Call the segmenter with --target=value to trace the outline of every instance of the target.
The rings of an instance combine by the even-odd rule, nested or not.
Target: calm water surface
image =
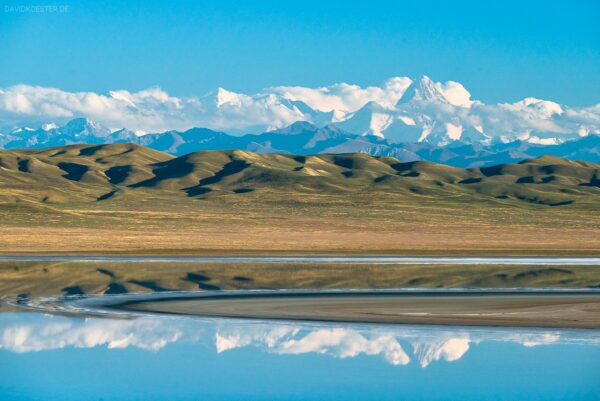
[[[600,332],[588,330],[511,329],[349,324],[319,324],[163,317],[141,317],[133,319],[77,318],[34,313],[0,313],[0,400],[371,400],[600,400]]]
[[[90,261],[96,262],[100,261],[145,262],[167,262],[171,263],[184,262],[212,262],[235,263],[342,263],[365,264],[411,264],[434,265],[574,265],[600,265],[600,257],[467,257],[432,257],[418,256],[414,257],[378,256],[320,256],[316,255],[302,256],[260,256],[238,257],[212,257],[176,256],[172,257],[150,256],[92,256],[70,255],[2,255],[0,261],[77,261],[81,262]]]

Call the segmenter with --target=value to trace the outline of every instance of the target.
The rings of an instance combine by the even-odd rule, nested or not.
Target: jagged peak
[[[433,102],[446,103],[455,106],[470,108],[473,102],[470,98],[470,93],[466,90],[462,84],[454,81],[448,81],[444,83],[433,81],[428,75],[423,75],[418,81],[414,81],[407,89],[397,104],[413,102]]]
[[[288,126],[278,129],[269,132],[275,133],[292,135],[297,134],[307,131],[318,131],[319,127],[312,123],[308,121],[296,121]]]
[[[111,134],[111,130],[92,120],[86,117],[79,117],[69,121],[65,124],[55,130],[64,135],[74,135],[85,132],[89,134],[93,134],[95,136],[106,136]]]
[[[219,86],[213,93],[215,101],[217,107],[227,104],[232,104],[237,105],[241,104],[241,100],[243,95],[223,88]]]

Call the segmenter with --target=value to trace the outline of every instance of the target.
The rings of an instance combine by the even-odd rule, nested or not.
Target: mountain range
[[[405,77],[392,77],[379,86],[362,87],[344,83],[315,88],[296,86],[280,86],[266,88],[255,94],[238,93],[221,88],[200,97],[175,97],[158,88],[153,88],[133,93],[125,90],[117,90],[106,93],[84,92],[69,92],[57,89],[22,84],[0,89],[0,132],[14,136],[21,127],[45,127],[52,129],[55,125],[64,126],[74,118],[83,117],[109,128],[111,132],[99,135],[109,136],[124,127],[118,135],[127,136],[130,130],[136,133],[161,133],[167,131],[186,132],[196,126],[237,136],[250,133],[257,134],[281,130],[298,121],[306,121],[318,127],[334,126],[344,132],[367,137],[376,137],[394,143],[424,143],[436,146],[447,146],[459,141],[483,146],[521,141],[533,144],[556,145],[592,134],[600,134],[600,104],[583,107],[572,107],[547,100],[530,97],[514,102],[491,104],[472,98],[471,94],[461,83],[450,81],[441,83],[424,76],[415,80]]]
[[[0,134],[0,147],[8,149],[53,147],[81,143],[91,144],[134,143],[178,156],[203,150],[231,150],[236,149],[259,153],[275,153],[301,155],[326,153],[331,154],[364,153],[376,156],[390,156],[406,162],[423,160],[460,167],[482,167],[505,163],[511,163],[544,155],[552,155],[574,160],[579,160],[600,163],[600,135],[592,134],[556,144],[546,145],[523,140],[482,142],[465,140],[456,140],[444,145],[437,145],[427,141],[415,142],[398,142],[375,135],[367,134],[361,135],[344,130],[339,125],[331,124],[320,127],[305,121],[300,121],[283,128],[259,134],[233,135],[204,128],[193,128],[182,132],[173,130],[160,133],[140,134],[127,129],[112,130],[86,118],[77,118],[62,126],[47,124],[38,129],[22,128],[5,135]]]

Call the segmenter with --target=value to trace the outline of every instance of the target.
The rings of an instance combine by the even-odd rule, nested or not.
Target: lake
[[[411,288],[376,290],[261,290],[261,277],[282,265],[295,263],[286,275],[305,270],[349,264],[381,265],[379,272],[390,271],[396,265],[418,265],[424,274],[428,269],[449,269],[448,265],[492,265],[491,271],[541,279],[547,276],[569,279],[600,265],[600,258],[491,257],[305,256],[248,257],[42,256],[3,256],[7,289],[14,291],[28,285],[42,295],[16,298],[15,303],[34,309],[11,308],[0,314],[0,401],[169,400],[600,400],[600,330],[522,327],[481,327],[467,315],[510,316],[513,320],[517,313],[526,314],[525,327],[534,321],[530,309],[534,299],[559,297],[566,300],[566,318],[580,322],[577,313],[582,311],[596,323],[593,307],[581,302],[576,309],[575,300],[590,296],[597,306],[598,288],[528,288]],[[155,285],[157,292],[102,295],[63,296],[67,285],[100,290],[115,283]],[[370,315],[388,316],[403,310],[402,324],[376,323],[349,323],[351,315],[343,311],[365,308],[368,300]],[[235,284],[239,287],[229,291],[181,291],[177,286],[189,282],[196,286]],[[422,317],[445,311],[450,314],[464,314],[462,320],[435,326]],[[528,298],[523,309],[499,309],[495,299]],[[549,322],[560,315],[552,302],[544,305],[551,319],[538,321]],[[433,310],[409,308],[403,298],[415,307],[426,308],[426,298],[436,299]],[[166,314],[151,313],[143,305],[164,306]],[[189,316],[168,314],[184,312],[180,300],[193,309]],[[44,262],[63,262],[69,266],[48,264],[48,270]],[[487,324],[517,325],[497,320]],[[234,264],[241,272],[228,272]],[[477,303],[457,301],[477,298]],[[328,316],[308,313],[313,309]],[[174,290],[162,291],[161,284]],[[394,296],[394,310],[388,309]],[[179,305],[169,312],[167,305]],[[466,271],[473,277],[477,269]],[[411,324],[420,319],[427,324]],[[223,271],[232,276],[217,276]],[[497,271],[497,265],[509,266]]]
[[[142,315],[136,318],[67,317],[37,312],[0,312],[0,400],[9,400],[398,400],[600,400],[600,332],[596,330],[528,329],[331,323],[315,323]]]

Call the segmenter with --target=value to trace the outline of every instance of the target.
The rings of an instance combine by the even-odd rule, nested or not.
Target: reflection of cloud
[[[555,343],[559,341],[561,337],[558,332],[546,332],[544,333],[535,334],[529,333],[516,333],[507,337],[507,340],[518,343],[526,347],[531,347],[541,345],[545,345]]]
[[[158,319],[146,318],[131,320],[86,319],[81,321],[73,319],[47,317],[44,321],[25,324],[19,323],[0,328],[0,349],[5,349],[17,352],[28,352],[72,347],[89,348],[99,346],[106,346],[110,348],[119,348],[136,347],[149,350],[158,350],[170,343],[180,340],[183,333],[181,329],[171,325],[166,325]]]
[[[409,363],[410,359],[394,336],[388,335],[376,335],[366,336],[356,330],[341,328],[321,328],[313,330],[302,330],[298,327],[260,325],[249,328],[244,325],[237,325],[219,329],[216,334],[215,339],[216,348],[219,353],[229,350],[249,346],[259,347],[277,354],[296,354],[317,353],[342,358],[354,357],[360,354],[373,355],[382,355],[385,360],[395,365],[404,365]]]
[[[517,343],[527,347],[559,343],[598,344],[600,339],[595,332],[564,330],[456,328],[446,327],[359,325],[326,323],[318,324],[262,323],[225,320],[204,321],[190,318],[146,317],[131,320],[98,318],[81,319],[35,314],[23,314],[3,313],[0,317],[0,348],[15,352],[30,352],[71,347],[90,348],[100,346],[111,348],[121,348],[135,347],[147,350],[160,350],[168,344],[185,341],[212,346],[220,353],[243,347],[255,347],[260,350],[279,355],[320,354],[341,358],[352,358],[360,355],[379,356],[389,363],[395,365],[408,365],[412,357],[405,350],[412,350],[415,358],[423,368],[436,361],[454,362],[463,357],[472,345],[493,341]]]
[[[445,328],[418,327],[384,328],[378,327],[367,330],[361,327],[353,328],[331,327],[310,327],[260,324],[248,327],[244,324],[231,324],[217,329],[215,343],[218,353],[238,348],[252,346],[277,354],[298,354],[317,353],[342,358],[354,357],[361,354],[374,356],[379,354],[388,362],[395,365],[406,365],[412,360],[402,346],[402,342],[406,342],[412,349],[416,359],[422,367],[426,367],[433,362],[443,360],[447,362],[456,361],[463,357],[470,348],[470,344],[492,341],[499,342],[512,342],[528,347],[551,344],[565,341],[559,331],[525,331],[518,329],[500,329],[462,328],[458,330]],[[587,342],[591,339],[581,338],[576,340]]]
[[[343,358],[350,357],[354,357],[360,354],[373,355],[382,355],[385,360],[395,365],[405,365],[409,363],[410,359],[396,339],[390,335],[375,336],[371,338],[367,338],[356,331],[338,328],[332,329],[319,329],[311,332],[301,338],[288,340],[280,344],[277,348],[277,352],[287,354],[300,354],[313,352],[323,354],[328,354]]]
[[[299,328],[280,325],[269,329],[257,326],[239,330],[231,330],[217,331],[215,337],[215,345],[218,353],[233,349],[247,346],[260,344],[272,349],[283,339],[296,334],[299,332]]]

